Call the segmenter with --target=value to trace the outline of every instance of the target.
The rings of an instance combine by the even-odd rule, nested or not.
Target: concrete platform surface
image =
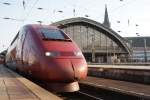
[[[61,99],[48,91],[44,89],[32,82],[25,78],[14,72],[2,65],[0,65],[0,100],[61,100]]]
[[[105,89],[114,91],[127,94],[140,97],[143,98],[150,99],[150,85],[139,84],[135,83],[128,82],[115,80],[101,78],[91,77],[87,77],[87,79],[83,81],[80,81],[80,83],[89,85],[94,86],[96,87]]]

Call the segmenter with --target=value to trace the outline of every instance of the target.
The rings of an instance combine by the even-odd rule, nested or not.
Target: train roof
[[[28,24],[23,27],[29,27],[34,29],[43,28],[55,29],[59,29],[55,26],[49,25],[36,24]]]

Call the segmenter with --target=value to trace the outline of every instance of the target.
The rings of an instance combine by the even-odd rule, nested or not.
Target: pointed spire
[[[108,15],[107,6],[106,4],[105,7],[105,13],[103,25],[109,28],[110,28],[110,24]]]

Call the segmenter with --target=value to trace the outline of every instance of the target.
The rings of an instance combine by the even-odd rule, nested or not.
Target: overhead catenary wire
[[[31,13],[33,9],[38,2],[40,0],[36,0],[31,8],[27,14],[27,16],[23,19],[23,23],[27,20]]]
[[[34,4],[31,6],[25,6],[27,7],[25,8],[29,7],[27,8],[31,7],[31,8],[26,15],[25,13],[24,15],[23,22],[27,20],[28,19],[30,15],[33,10],[33,9],[38,2],[40,0],[35,0]],[[118,10],[118,9],[123,7],[137,0],[130,0],[130,1],[120,6],[115,8],[110,11],[109,10],[110,14]],[[77,4],[71,5],[75,7],[73,7],[73,12],[79,13],[78,12],[77,8],[78,9],[77,7],[82,7],[80,8],[85,10],[86,9],[87,11],[87,7],[83,6],[80,6],[82,5],[75,3]],[[93,17],[87,13],[85,13],[84,16],[87,15],[91,17]],[[28,1],[29,0],[22,0],[26,2],[26,5],[27,5]],[[100,17],[104,14],[102,14],[98,17]],[[89,1],[87,1],[91,3],[90,4],[93,2]],[[74,15],[75,18],[75,13],[73,13]],[[43,9],[45,9],[44,7]],[[69,2],[69,1],[68,0],[68,2]],[[0,1],[0,3],[1,3],[1,2]],[[2,1],[2,3],[3,3],[3,2]],[[67,2],[67,4],[68,4],[68,3]],[[74,6],[75,5],[77,6]],[[89,8],[89,7],[88,6],[88,8]],[[76,15],[77,15],[77,14],[76,13]]]
[[[23,15],[22,15],[20,19],[16,18],[9,17],[3,16],[5,17],[0,16],[1,19],[4,19],[17,21],[24,22],[26,20],[27,20],[28,17],[32,11],[32,10],[38,1],[39,0],[36,0],[32,6],[26,6],[28,4],[28,0],[23,0],[20,2],[23,3],[22,1],[24,1],[25,4],[23,4],[23,7],[25,11],[25,6],[28,7],[28,8],[31,7],[31,8],[27,14],[26,13],[26,18],[24,13]],[[9,7],[13,6],[17,6],[19,4],[14,1],[13,2],[11,1],[7,2],[9,1],[0,1],[0,5],[1,4],[8,6],[11,6]],[[22,12],[24,12],[23,10]],[[23,17],[24,17],[24,18],[23,19]]]
[[[119,8],[125,7],[126,6],[138,0],[130,0],[130,1],[124,4],[122,4],[122,5],[111,10],[111,13],[116,11],[120,9]]]

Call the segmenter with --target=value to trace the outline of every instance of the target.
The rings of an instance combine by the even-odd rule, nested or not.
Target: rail
[[[97,97],[87,93],[79,91],[76,91],[79,93],[88,97],[92,99],[99,100],[104,100],[102,99]]]

